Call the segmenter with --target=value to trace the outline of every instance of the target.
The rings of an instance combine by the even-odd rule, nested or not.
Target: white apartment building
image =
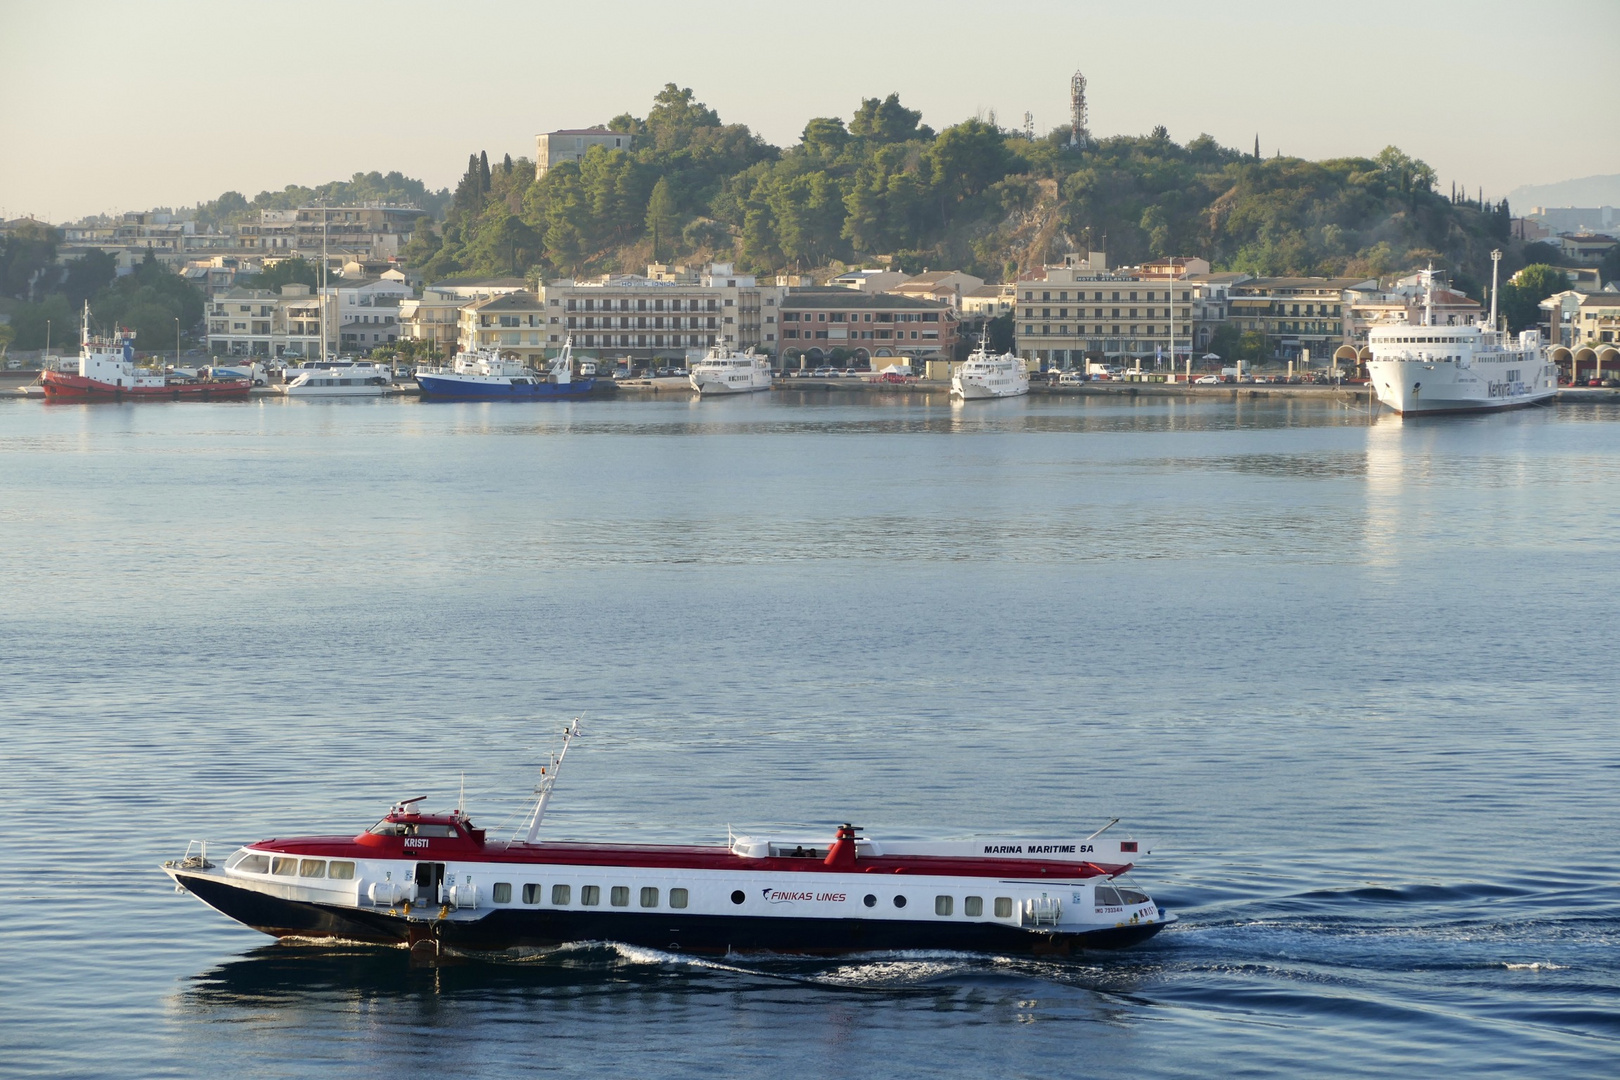
[[[1050,266],[1016,282],[1015,349],[1025,360],[1045,368],[1080,367],[1087,358],[1134,362],[1153,361],[1168,365],[1192,352],[1192,304],[1194,289],[1186,277],[1185,264],[1173,271],[1176,277],[1148,277],[1106,270],[1106,256],[1095,252],[1084,258],[1071,253],[1062,265]]]
[[[319,357],[321,333],[320,301],[305,284],[290,284],[282,287],[279,293],[268,290],[233,288],[216,296],[207,303],[206,314],[208,351],[210,355],[297,359]]]
[[[541,292],[546,308],[546,345],[555,351],[570,334],[577,349],[643,361],[659,358],[688,359],[713,345],[740,350],[752,348],[773,356],[779,348],[779,315],[786,287],[759,285],[753,275],[737,273],[732,263],[714,263],[699,274],[680,267],[649,266],[647,275],[609,275],[593,280],[564,279],[548,283]]]
[[[461,337],[461,309],[473,301],[525,291],[527,287],[525,279],[513,277],[494,278],[458,277],[441,280],[425,286],[421,298],[402,298],[398,311],[402,337],[432,343],[433,350],[442,356],[448,356],[454,351]]]
[[[353,280],[337,279],[329,282],[324,292],[327,299],[329,346],[346,353],[364,353],[396,341],[401,332],[399,324],[401,302],[411,297],[411,289],[397,270],[378,278]]]
[[[536,294],[523,290],[467,302],[460,310],[458,345],[462,351],[497,349],[504,355],[515,357],[534,367],[539,367],[547,355],[546,308],[544,300]]]
[[[238,242],[245,251],[289,257],[296,255],[318,262],[324,245],[329,257],[341,265],[352,258],[363,262],[396,260],[400,249],[408,242],[423,211],[414,207],[377,204],[354,207],[302,207],[286,210],[260,210],[260,221],[238,227]]]

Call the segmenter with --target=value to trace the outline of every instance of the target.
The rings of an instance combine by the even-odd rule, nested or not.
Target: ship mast
[[[1498,271],[1502,253],[1498,248],[1491,252],[1492,266],[1491,313],[1490,327],[1493,332],[1497,330],[1498,306]]]
[[[524,843],[531,844],[535,842],[550,798],[560,771],[560,767],[572,739],[580,733],[579,719],[575,718],[571,725],[563,730],[563,748],[551,758],[549,768],[542,768],[542,778],[535,790],[537,799],[529,821]]]

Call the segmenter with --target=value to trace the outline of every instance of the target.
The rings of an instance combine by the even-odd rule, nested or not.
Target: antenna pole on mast
[[[542,768],[542,779],[536,788],[536,802],[530,818],[524,842],[530,844],[535,844],[545,811],[553,790],[564,758],[573,737],[580,735],[580,720],[576,717],[570,726],[563,730],[563,748],[551,758],[549,768]]]

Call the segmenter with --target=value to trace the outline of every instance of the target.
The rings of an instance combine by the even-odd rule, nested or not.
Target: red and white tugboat
[[[216,378],[205,373],[194,377],[137,367],[134,358],[134,332],[117,330],[110,336],[92,335],[89,320],[89,309],[86,301],[83,318],[80,351],[77,373],[45,370],[40,377],[47,399],[71,401],[104,400],[220,400],[245,399],[253,387],[250,378]]]
[[[222,867],[194,855],[163,867],[178,886],[225,915],[276,938],[340,940],[472,952],[536,949],[583,941],[611,941],[681,952],[827,954],[904,949],[954,949],[1006,954],[1058,954],[1129,946],[1146,940],[1175,920],[1144,893],[1117,880],[1142,853],[1134,840],[1029,836],[950,842],[881,841],[842,824],[831,839],[734,836],[727,846],[667,846],[538,841],[538,831],[575,723],[543,776],[524,840],[494,841],[463,812],[421,813],[420,798],[398,802],[379,823],[358,835],[266,839],[235,850]]]

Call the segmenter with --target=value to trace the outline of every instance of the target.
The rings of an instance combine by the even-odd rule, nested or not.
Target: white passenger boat
[[[967,400],[974,400],[1023,396],[1029,392],[1029,375],[1023,361],[1014,354],[990,355],[982,343],[951,379],[951,396]]]
[[[720,347],[711,347],[706,355],[692,366],[689,376],[690,385],[701,394],[710,395],[743,393],[768,390],[773,382],[769,361],[754,354],[752,348],[743,354]]]
[[[1004,954],[1058,954],[1125,947],[1147,940],[1174,920],[1144,892],[1119,880],[1145,852],[1137,841],[1107,834],[1108,826],[1080,839],[1027,831],[979,840],[921,842],[879,839],[844,823],[826,835],[734,836],[725,844],[686,846],[543,841],[537,835],[576,721],[548,765],[520,837],[499,841],[473,825],[464,809],[427,814],[420,798],[399,801],[378,823],[354,836],[302,836],[264,840],[236,849],[220,867],[193,851],[163,867],[180,888],[229,917],[277,938],[337,939],[402,946],[484,952],[546,948],[579,941],[614,941],[674,951],[831,954],[892,949],[963,949]]]
[[[1433,270],[1423,272],[1424,312],[1421,323],[1373,327],[1369,332],[1368,345],[1371,355],[1367,365],[1371,383],[1380,402],[1402,415],[1486,411],[1529,405],[1552,398],[1558,393],[1558,368],[1547,358],[1538,330],[1526,330],[1516,335],[1477,325],[1433,326]],[[1497,325],[1495,266],[1501,253],[1493,252],[1491,327]]]
[[[369,361],[352,362],[300,369],[296,373],[289,371],[290,380],[279,389],[288,396],[379,396],[386,392],[392,381],[392,373],[389,367]]]

